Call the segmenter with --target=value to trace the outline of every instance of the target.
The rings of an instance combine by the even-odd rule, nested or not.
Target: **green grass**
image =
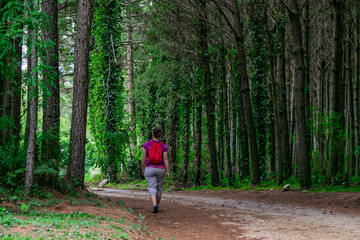
[[[119,220],[104,216],[96,216],[83,212],[75,212],[68,214],[55,213],[54,211],[48,212],[44,210],[42,211],[35,211],[33,210],[27,213],[15,213],[8,211],[3,206],[0,210],[0,239],[44,239],[48,238],[57,239],[105,239],[109,238],[114,239],[130,239],[132,238],[130,233],[136,233],[147,234],[147,227],[141,224],[142,218],[139,218],[138,222],[131,224],[127,224],[127,219],[124,217]],[[29,229],[26,234],[20,233],[18,230],[23,228]]]
[[[110,183],[105,186],[109,187],[113,187],[117,189],[134,190],[139,190],[146,191],[147,189],[147,185],[146,180],[142,180],[142,181],[131,182],[127,182],[123,184],[116,184]]]
[[[81,198],[66,196],[61,199],[56,198],[50,194],[47,195],[48,199],[43,199],[35,198],[31,199],[23,195],[13,193],[12,195],[2,196],[2,203],[11,203],[13,206],[10,210],[0,206],[0,239],[97,239],[133,239],[133,236],[147,236],[150,234],[147,230],[147,226],[143,225],[142,221],[145,216],[135,216],[137,221],[130,221],[124,216],[97,216],[86,212],[74,211],[71,213],[58,213],[53,210],[55,206],[62,202],[66,202],[66,208],[70,211],[77,206],[92,207],[92,212],[97,212],[96,208],[117,208],[119,211],[119,206],[105,204],[93,194],[87,194]],[[134,213],[131,209],[123,209],[124,212],[129,212]]]

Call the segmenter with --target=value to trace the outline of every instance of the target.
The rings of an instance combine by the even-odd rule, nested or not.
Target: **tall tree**
[[[278,147],[280,151],[279,150],[279,155],[278,166],[283,168],[284,177],[287,178],[291,176],[292,172],[292,164],[290,152],[289,140],[290,140],[288,124],[287,107],[286,98],[287,100],[286,85],[286,77],[285,46],[286,42],[285,35],[285,9],[281,6],[279,13],[282,15],[278,23],[279,27],[279,41],[278,72],[278,92],[277,96],[278,106],[278,113],[279,139],[279,143]],[[278,183],[281,183],[281,179],[278,179]]]
[[[203,120],[202,122],[203,114],[203,107],[202,109],[203,101],[203,92],[201,87],[203,84],[203,79],[199,77],[199,78],[196,79],[196,85],[198,90],[195,95],[195,112],[194,110],[196,120],[195,129],[196,127],[195,134],[195,182],[195,186],[199,186],[200,185],[201,175],[201,171],[202,149],[202,140]]]
[[[354,102],[355,126],[355,146],[360,146],[360,104],[359,100],[360,86],[360,14],[358,14],[357,14],[355,22],[355,33],[356,31],[355,40],[355,69],[354,74],[355,72],[354,81],[355,81],[354,86]],[[360,155],[356,153],[355,158],[355,173],[356,175],[360,175]],[[360,5],[357,6],[356,11],[358,13],[360,12]]]
[[[25,184],[25,191],[29,191],[32,187],[34,182],[34,172],[36,159],[37,155],[36,150],[37,152],[37,132],[38,110],[38,77],[36,69],[37,65],[37,50],[35,46],[36,38],[36,26],[30,25],[29,28],[29,34],[28,49],[29,49],[28,68],[29,77],[28,82],[29,110],[28,108],[29,122],[29,135],[27,149],[26,161]],[[28,5],[31,10],[37,10],[39,5],[39,1],[35,1],[35,5],[33,0],[29,0]]]
[[[18,36],[14,39],[14,43],[15,55],[16,66],[14,70],[14,79],[12,84],[13,86],[13,90],[11,102],[11,115],[13,119],[14,123],[14,127],[13,127],[11,135],[14,137],[14,141],[16,146],[16,151],[17,151],[19,144],[20,140],[21,124],[21,93],[22,75],[21,71],[22,63],[22,35]],[[20,11],[17,13],[22,14]]]
[[[344,0],[331,0],[330,3],[331,4],[334,16],[333,36],[332,69],[332,75],[330,79],[329,86],[329,98],[330,116],[332,119],[332,124],[333,130],[332,134],[330,138],[330,173],[332,178],[336,176],[337,173],[342,173],[343,167],[343,153],[344,155],[343,147],[342,134],[344,130],[344,112],[343,108],[344,104],[343,99],[343,85],[344,87],[343,79],[342,66],[343,62],[342,39],[343,35],[342,18],[343,13],[342,10],[344,6]]]
[[[130,147],[131,155],[132,157],[134,153],[134,149],[136,145],[136,135],[134,134],[136,130],[136,119],[135,109],[134,90],[135,92],[134,85],[134,68],[133,45],[133,29],[131,15],[130,11],[127,11],[127,27],[126,31],[127,37],[127,42],[128,42],[126,47],[127,61],[127,74],[128,78],[129,100],[129,121],[131,134],[130,141]]]
[[[46,45],[45,56],[43,56],[43,62],[47,66],[44,72],[42,80],[46,87],[43,98],[44,99],[43,114],[43,139],[41,148],[42,152],[42,160],[47,161],[53,159],[57,164],[60,151],[59,146],[60,116],[60,106],[59,71],[58,28],[58,0],[43,0],[41,3],[42,10],[46,15],[45,25],[43,29],[43,35]]]
[[[185,104],[185,127],[184,146],[185,144],[184,155],[184,183],[187,183],[188,179],[188,172],[189,160],[190,142],[190,117],[191,111],[190,113],[191,105],[191,101],[188,99],[186,99],[184,104]]]
[[[94,0],[79,0],[77,21],[75,38],[74,59],[74,73],[73,106],[69,153],[69,164],[67,172],[67,178],[70,180],[76,180],[81,186],[83,184],[85,173],[85,152],[86,130],[88,97],[89,75],[89,51],[93,10],[93,6]]]
[[[237,61],[239,69],[240,79],[241,92],[241,96],[244,108],[243,110],[245,114],[246,126],[247,133],[250,146],[251,165],[252,175],[252,183],[256,185],[260,183],[260,178],[261,174],[259,162],[259,157],[257,145],[257,140],[253,117],[251,100],[250,97],[250,90],[246,64],[246,58],[244,44],[244,36],[242,23],[242,19],[240,15],[240,11],[237,0],[231,0],[231,5],[234,10],[233,12],[234,16],[234,24],[233,31],[234,31],[237,50]]]
[[[206,0],[199,0],[199,26],[198,33],[200,44],[200,53],[201,65],[203,73],[205,89],[206,109],[207,120],[208,138],[208,143],[210,158],[210,166],[211,184],[215,186],[219,185],[219,178],[216,155],[215,125],[214,122],[214,104],[212,94],[212,86],[210,66],[210,59],[208,50],[208,26],[207,28]]]
[[[268,70],[268,65],[266,53],[265,40],[264,36],[265,32],[262,16],[262,12],[257,13],[255,10],[261,8],[260,2],[253,2],[250,6],[250,19],[249,23],[251,31],[252,49],[248,52],[252,63],[251,72],[251,92],[252,102],[254,121],[256,129],[256,136],[258,148],[259,160],[259,165],[261,169],[261,178],[264,178],[265,171],[266,143],[267,130],[266,121],[264,121],[268,114],[267,112],[268,92],[265,75]]]
[[[295,122],[296,134],[295,140],[296,142],[296,157],[299,164],[299,182],[302,187],[307,188],[311,187],[310,162],[310,148],[307,134],[308,134],[306,122],[306,112],[305,105],[306,107],[305,92],[305,73],[304,50],[302,39],[302,32],[300,18],[300,14],[297,0],[289,0],[287,6],[291,25],[293,42],[292,43],[295,65],[294,73],[295,77],[293,86],[294,90],[294,101],[296,124]]]

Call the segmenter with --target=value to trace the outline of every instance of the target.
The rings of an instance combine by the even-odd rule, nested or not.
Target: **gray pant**
[[[162,188],[163,182],[165,175],[165,169],[149,167],[146,167],[145,170],[144,175],[146,179],[148,186],[149,195],[156,195],[156,199],[160,200],[161,198],[162,192]]]

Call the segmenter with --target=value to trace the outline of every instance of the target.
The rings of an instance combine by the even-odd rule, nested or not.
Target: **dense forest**
[[[37,186],[60,188],[65,180],[77,186],[83,186],[85,177],[97,173],[113,182],[141,180],[141,145],[151,137],[151,129],[160,125],[166,132],[162,141],[168,145],[171,177],[176,182],[192,185],[237,186],[249,181],[255,186],[267,181],[282,184],[290,179],[304,188],[320,185],[339,184],[360,184],[360,1],[354,0],[119,0],[0,0],[0,184],[9,188],[23,187],[27,192]]]

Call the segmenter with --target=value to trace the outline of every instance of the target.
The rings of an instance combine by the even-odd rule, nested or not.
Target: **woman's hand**
[[[168,170],[166,174],[167,180],[171,177],[170,176],[169,172]]]

